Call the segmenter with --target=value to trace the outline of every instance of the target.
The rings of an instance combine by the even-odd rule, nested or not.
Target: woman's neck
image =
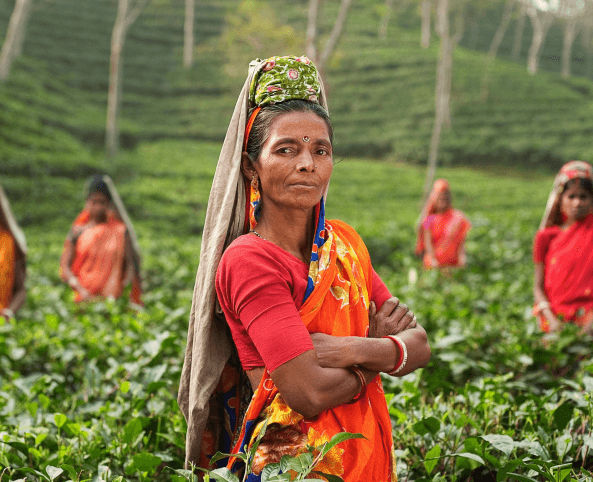
[[[263,238],[275,244],[296,257],[306,263],[310,262],[311,245],[312,246],[314,226],[313,218],[314,208],[303,210],[297,209],[293,209],[289,211],[276,209],[272,206],[268,205],[263,207],[261,217],[255,229]]]

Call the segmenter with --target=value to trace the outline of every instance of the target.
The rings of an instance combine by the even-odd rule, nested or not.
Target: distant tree
[[[185,0],[185,10],[184,33],[183,65],[186,68],[192,67],[193,62],[194,38],[194,27],[195,5],[195,0]]]
[[[563,78],[569,78],[571,75],[572,51],[573,44],[581,26],[580,20],[585,10],[583,2],[578,0],[560,0],[558,10],[558,17],[562,24],[563,28],[563,45],[561,61],[561,74]]]
[[[428,48],[430,44],[431,30],[431,22],[432,4],[431,0],[421,0],[421,47]]]
[[[307,28],[306,32],[305,49],[306,56],[310,59],[313,60],[317,58],[317,49],[316,45],[317,27],[317,20],[320,0],[309,0]]]
[[[380,40],[385,40],[387,36],[387,29],[393,10],[393,6],[394,0],[385,0],[383,10],[379,27],[378,35]]]
[[[483,72],[481,86],[481,99],[485,101],[489,94],[489,87],[492,69],[496,57],[501,43],[507,30],[511,20],[512,14],[518,0],[506,0],[501,20],[491,43],[486,61],[486,65]]]
[[[523,33],[527,14],[526,15],[527,6],[522,2],[520,2],[520,6],[519,17],[516,22],[514,38],[512,54],[512,60],[518,60],[520,55],[522,44]]]
[[[32,0],[16,0],[14,8],[9,21],[6,37],[0,52],[0,81],[5,81],[8,79],[12,62],[22,54],[22,49],[24,41],[27,22],[31,11],[32,4]]]
[[[123,50],[127,33],[130,27],[135,21],[143,9],[150,0],[118,0],[118,9],[112,33],[111,45],[108,98],[107,105],[106,132],[106,151],[108,159],[116,156],[119,148],[119,130],[118,126],[119,106],[121,95],[121,86],[123,75]]]
[[[313,45],[312,51],[316,53],[315,57],[311,59],[315,64],[322,76],[325,77],[325,68],[339,41],[343,31],[348,12],[353,0],[340,0],[340,8],[335,20],[332,30],[322,50],[316,47],[316,35],[310,39],[309,34],[309,25],[307,30],[307,43]],[[309,17],[309,24],[311,23],[311,17],[312,13],[311,4],[314,3],[319,4],[319,0],[310,0]],[[314,21],[316,25],[319,8],[315,7],[317,15]]]
[[[528,54],[528,59],[527,64],[528,70],[531,74],[535,74],[539,68],[539,60],[542,47],[548,32],[554,20],[554,15],[551,10],[555,0],[539,0],[537,8],[530,0],[523,0],[529,3],[526,3],[526,12],[531,21],[533,29],[532,42]],[[540,5],[545,6],[546,10],[541,10]]]
[[[585,9],[583,14],[581,36],[581,42],[586,54],[586,75],[590,77],[593,76],[593,0],[587,0],[585,3]]]
[[[518,0],[506,0],[503,12],[500,23],[496,31],[490,46],[488,54],[490,58],[494,58],[497,56],[498,50],[510,23],[514,9]]]
[[[427,170],[424,187],[423,199],[425,199],[429,192],[433,182],[435,174],[441,136],[443,127],[450,127],[451,123],[450,109],[453,63],[453,53],[456,46],[461,40],[464,32],[466,10],[469,0],[436,0],[436,13],[435,30],[440,38],[440,46],[436,80],[435,97],[435,119],[430,143]],[[451,33],[450,20],[450,13],[454,16],[454,31]]]
[[[291,26],[279,21],[271,2],[259,0],[241,0],[239,4],[226,15],[224,30],[218,42],[218,48],[226,54],[226,62],[224,69],[227,74],[236,78],[244,78],[247,71],[246,67],[249,61],[258,58],[265,58],[275,55],[287,55],[303,49],[302,38]]]

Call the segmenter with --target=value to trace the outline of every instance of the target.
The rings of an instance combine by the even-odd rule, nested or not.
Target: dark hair
[[[589,195],[593,197],[593,181],[588,178],[573,178],[566,182],[562,194],[568,189],[573,186],[578,185],[587,191]]]
[[[333,128],[327,111],[319,104],[309,101],[297,99],[293,99],[284,102],[263,107],[256,117],[250,132],[247,145],[246,150],[252,163],[256,162],[260,157],[263,146],[268,139],[271,124],[274,119],[284,114],[296,112],[310,113],[314,113],[324,120],[327,126],[331,144],[333,144]]]
[[[94,175],[88,180],[87,197],[88,197],[93,193],[98,192],[103,193],[111,202],[111,195],[102,175]]]

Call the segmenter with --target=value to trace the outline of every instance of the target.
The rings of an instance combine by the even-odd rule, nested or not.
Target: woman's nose
[[[314,159],[310,152],[304,150],[298,158],[297,163],[297,170],[301,172],[313,172],[315,168]]]

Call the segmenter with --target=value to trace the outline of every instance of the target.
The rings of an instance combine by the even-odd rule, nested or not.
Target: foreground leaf
[[[426,455],[425,459],[424,466],[429,476],[439,462],[439,458],[441,454],[441,449],[440,445],[435,445]]]

